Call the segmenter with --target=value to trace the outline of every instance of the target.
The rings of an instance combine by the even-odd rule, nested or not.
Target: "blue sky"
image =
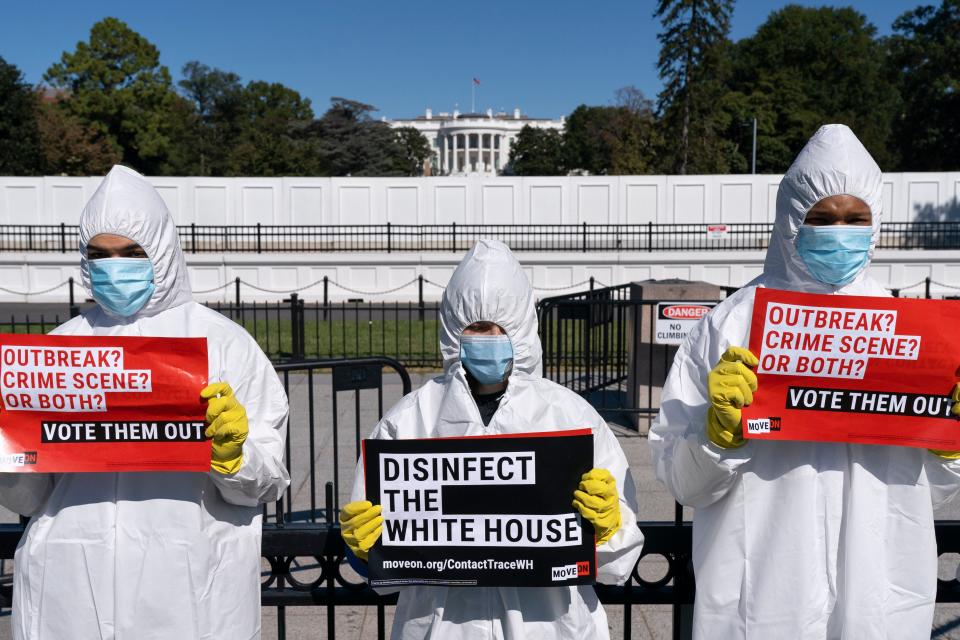
[[[428,106],[438,111],[470,108],[472,77],[478,78],[477,109],[518,107],[533,116],[556,117],[570,113],[579,103],[608,104],[617,88],[633,84],[653,98],[661,87],[656,71],[658,21],[653,18],[654,0],[619,2],[485,0],[481,2],[423,2],[419,0],[368,2],[354,0],[299,2],[284,0],[182,1],[46,0],[42,2],[7,2],[0,23],[0,55],[21,69],[30,83],[39,82],[47,67],[88,35],[91,24],[108,15],[122,19],[160,48],[161,60],[179,80],[182,64],[193,59],[240,74],[244,80],[257,79],[282,82],[310,98],[318,114],[325,110],[332,95],[374,103],[387,118],[418,115]],[[887,34],[895,17],[923,2],[883,0],[854,0],[837,6],[852,6],[865,14],[881,34]],[[751,35],[771,11],[788,3],[781,1],[739,1],[731,21],[734,39]],[[800,1],[815,7],[825,3]]]

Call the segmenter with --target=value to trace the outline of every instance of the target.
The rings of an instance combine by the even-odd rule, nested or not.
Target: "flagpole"
[[[475,104],[475,90],[476,84],[475,80],[471,80],[471,113],[476,113]]]

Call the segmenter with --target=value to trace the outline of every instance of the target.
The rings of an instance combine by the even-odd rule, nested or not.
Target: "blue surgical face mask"
[[[151,260],[140,258],[105,258],[89,261],[88,265],[93,296],[98,304],[118,316],[127,317],[137,313],[147,302],[155,290],[153,266]]]
[[[504,381],[507,377],[513,360],[513,351],[512,344],[508,336],[502,335],[491,336],[481,335],[462,335],[460,341],[460,359],[465,369],[481,384],[488,385],[497,384]]]
[[[818,280],[824,283],[834,285],[843,285],[852,281],[868,262],[872,233],[872,228],[868,226],[839,225],[813,226],[804,225],[800,227],[796,242],[796,248],[810,273]]]

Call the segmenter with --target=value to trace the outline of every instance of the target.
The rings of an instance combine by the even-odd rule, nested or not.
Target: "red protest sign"
[[[210,464],[210,444],[204,436],[205,404],[198,395],[207,382],[207,347],[205,338],[168,338],[24,335],[0,334],[0,472],[207,471]]]
[[[951,392],[960,372],[960,342],[955,339],[954,329],[960,326],[960,304],[954,301],[818,295],[757,288],[751,328],[750,350],[759,357],[758,388],[752,404],[743,410],[744,438],[827,441],[907,446],[960,451],[960,421],[951,415]]]

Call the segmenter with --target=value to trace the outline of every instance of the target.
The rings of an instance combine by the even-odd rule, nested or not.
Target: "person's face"
[[[137,258],[144,259],[148,258],[146,251],[138,244],[130,239],[122,236],[111,234],[98,234],[91,239],[87,246],[87,260],[94,260],[108,258]]]
[[[462,331],[462,335],[484,335],[489,336],[506,335],[506,332],[498,325],[494,323],[485,321],[481,321],[470,324]]]
[[[804,220],[804,225],[817,226],[842,225],[867,226],[872,225],[872,215],[869,206],[857,197],[848,195],[837,195],[825,198],[816,203],[807,214]]]

